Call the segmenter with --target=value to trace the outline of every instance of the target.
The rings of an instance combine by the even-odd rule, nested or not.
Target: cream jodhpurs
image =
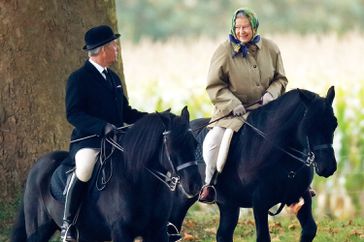
[[[234,132],[232,129],[215,126],[213,129],[209,131],[204,140],[203,145],[203,157],[206,164],[205,181],[206,184],[210,184],[213,175],[216,169],[220,174],[224,167],[228,153],[231,140]]]
[[[95,164],[96,164],[97,156],[100,152],[99,149],[87,148],[83,148],[79,150],[78,150],[75,155],[76,171],[75,169],[76,177],[83,182],[86,182],[90,180]]]

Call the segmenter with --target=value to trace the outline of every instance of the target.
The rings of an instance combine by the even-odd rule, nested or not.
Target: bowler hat
[[[86,32],[84,37],[85,41],[85,45],[82,50],[91,50],[101,46],[110,42],[120,37],[120,34],[114,34],[113,31],[109,26],[105,25],[100,25],[102,26],[97,26],[90,29]]]

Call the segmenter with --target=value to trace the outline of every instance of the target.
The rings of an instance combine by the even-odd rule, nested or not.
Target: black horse
[[[312,204],[311,195],[308,189],[314,174],[314,168],[319,176],[329,177],[336,171],[337,167],[334,151],[332,147],[334,132],[337,126],[337,121],[334,115],[332,104],[335,94],[334,88],[330,87],[325,98],[320,97],[316,94],[305,90],[296,89],[288,92],[276,100],[250,113],[246,123],[237,134],[233,137],[225,168],[217,180],[217,205],[220,211],[220,219],[216,237],[218,242],[232,242],[234,230],[238,221],[240,207],[253,208],[256,227],[257,242],[265,242],[270,241],[270,237],[268,225],[268,214],[271,207],[279,203],[288,205],[296,202],[303,196],[305,203],[296,215],[302,227],[300,242],[312,241],[316,234],[317,227],[312,215]],[[184,218],[189,208],[198,198],[188,199],[177,193],[174,202],[174,208],[170,220],[180,229]],[[210,120],[199,119],[191,122],[191,129],[197,129]],[[200,169],[202,176],[204,175],[204,169]]]
[[[194,158],[194,154],[197,143],[189,128],[189,113],[185,107],[179,117],[169,112],[157,113],[147,115],[134,124],[123,137],[120,145],[115,147],[123,148],[124,152],[114,152],[112,160],[112,177],[101,192],[94,186],[89,186],[89,192],[80,211],[77,223],[80,233],[80,241],[94,242],[99,241],[129,242],[134,241],[135,237],[141,236],[145,242],[168,242],[167,225],[173,202],[173,190],[180,187],[183,192],[191,197],[196,195],[202,186],[202,181]],[[39,242],[48,241],[55,232],[61,226],[64,204],[56,199],[50,191],[50,183],[52,174],[67,156],[68,152],[53,152],[42,157],[32,168],[28,176],[22,205],[17,223],[14,227],[11,241],[35,241]]]

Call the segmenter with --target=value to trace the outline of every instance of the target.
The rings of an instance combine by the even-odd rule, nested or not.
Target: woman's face
[[[235,34],[239,41],[243,42],[241,43],[246,43],[250,41],[253,37],[253,31],[250,22],[248,18],[244,16],[236,18],[235,25]]]

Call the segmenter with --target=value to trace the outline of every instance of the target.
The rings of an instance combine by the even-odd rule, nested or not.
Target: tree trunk
[[[7,201],[14,199],[19,188],[24,182],[29,169],[38,157],[53,150],[68,149],[71,127],[66,120],[64,102],[66,81],[70,73],[82,65],[87,55],[82,49],[85,31],[91,27],[102,24],[109,24],[116,30],[115,0],[85,0],[81,1],[73,0],[58,1],[42,0],[1,0],[0,5],[0,56],[0,143],[1,147],[0,158],[0,183],[3,187],[0,191],[0,200]],[[122,62],[116,69],[122,75]]]

